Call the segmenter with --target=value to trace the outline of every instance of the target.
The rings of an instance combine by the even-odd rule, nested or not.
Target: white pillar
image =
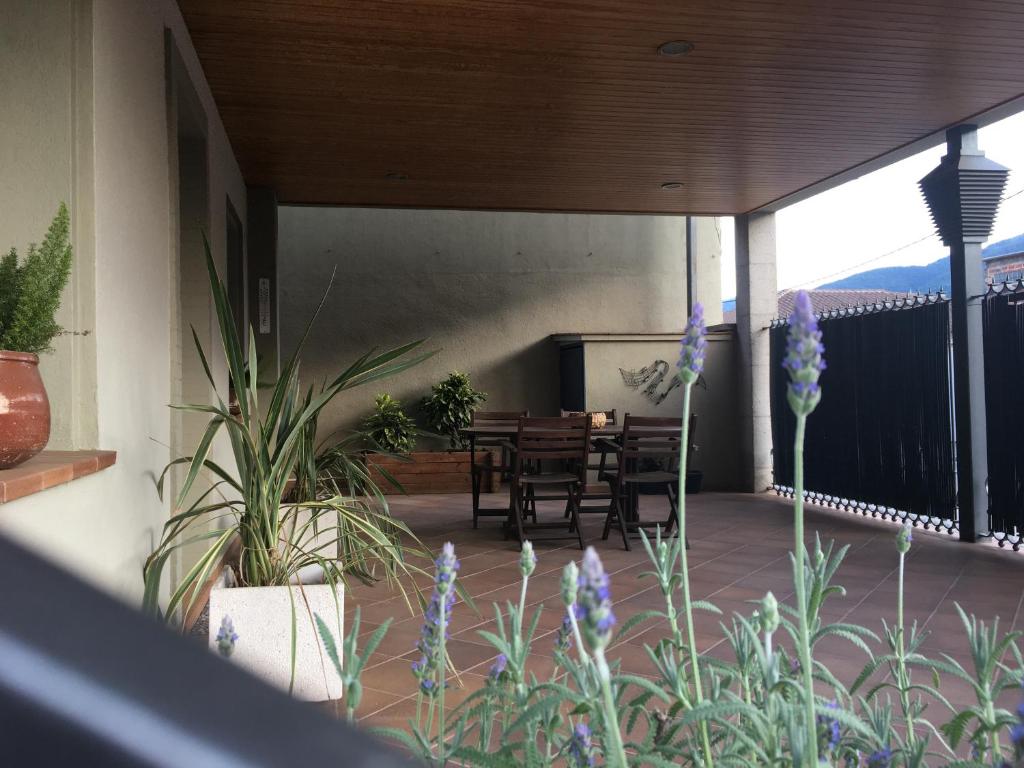
[[[741,402],[740,477],[743,490],[757,492],[765,490],[772,484],[772,440],[770,398],[769,324],[777,313],[776,238],[774,212],[739,215],[735,219],[735,250],[737,293],[736,307],[738,340],[739,392]]]

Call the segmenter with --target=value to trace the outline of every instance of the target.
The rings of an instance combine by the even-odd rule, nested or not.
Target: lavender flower
[[[603,649],[610,640],[611,630],[616,621],[612,609],[609,578],[594,547],[588,547],[584,553],[578,580],[578,591],[575,609],[575,614],[588,643],[593,649]]]
[[[577,599],[579,573],[575,562],[570,560],[563,570],[561,581],[561,594],[563,603],[567,609],[572,609]]]
[[[489,679],[494,682],[498,681],[501,676],[504,672],[506,668],[508,659],[506,655],[502,653],[497,656],[489,671]]]
[[[528,578],[535,570],[537,562],[537,558],[534,552],[532,543],[527,540],[522,543],[520,562],[520,570],[523,577]]]
[[[444,660],[441,656],[440,645],[442,631],[447,635],[447,628],[450,622],[451,613],[455,600],[454,581],[460,565],[455,556],[453,545],[449,542],[444,544],[441,555],[435,562],[435,588],[424,614],[424,624],[416,647],[422,655],[420,659],[412,664],[413,675],[419,680],[421,692],[429,696],[434,695],[438,688],[435,679],[438,669],[443,668]]]
[[[762,624],[763,631],[769,635],[775,632],[778,628],[780,624],[780,618],[777,600],[771,591],[768,591],[760,603],[760,608],[758,613]]]
[[[912,539],[912,533],[910,524],[904,524],[897,534],[896,540],[897,548],[900,554],[905,554],[910,550]]]
[[[867,768],[890,768],[892,757],[892,751],[888,746],[883,748],[871,754],[867,759]]]
[[[706,329],[702,304],[698,302],[693,305],[692,314],[688,321],[684,335],[681,341],[680,358],[677,365],[679,369],[679,376],[684,384],[691,384],[695,382],[703,369],[704,365],[706,342]]]
[[[562,623],[556,634],[555,643],[555,650],[563,653],[567,653],[571,650],[573,642],[573,632],[571,618],[566,614],[563,618]]]
[[[230,657],[234,651],[235,645],[239,637],[235,630],[230,616],[225,615],[222,620],[217,634],[215,640],[219,653],[226,658]]]
[[[824,726],[824,730],[827,740],[827,751],[834,751],[839,743],[841,735],[840,723],[837,719],[824,715],[818,715],[817,719],[819,726]],[[825,706],[829,709],[838,709],[838,704],[834,699]]]
[[[789,320],[790,327],[787,342],[786,356],[782,366],[789,372],[790,380],[788,392],[788,400],[791,408],[797,416],[806,416],[812,412],[820,400],[821,392],[818,382],[821,372],[827,368],[822,357],[824,347],[821,341],[822,337],[808,294],[804,291],[800,291],[796,294],[794,311]]]
[[[594,758],[591,732],[588,726],[581,722],[575,726],[572,737],[567,746],[569,765],[579,768],[594,766]]]
[[[1018,721],[1010,730],[1010,740],[1016,750],[1018,757],[1024,757],[1024,700],[1018,706],[1016,710]],[[1024,681],[1022,681],[1022,687],[1024,687]]]

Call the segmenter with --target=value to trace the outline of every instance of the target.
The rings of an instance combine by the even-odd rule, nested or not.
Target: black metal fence
[[[828,367],[821,376],[823,399],[808,420],[805,441],[805,486],[811,499],[825,504],[884,518],[910,521],[952,533],[957,529],[955,464],[950,367],[950,319],[948,302],[942,295],[911,298],[828,313],[820,319]],[[794,417],[786,402],[786,375],[782,367],[788,323],[778,320],[771,328],[771,394],[775,489],[784,494],[792,494]]]
[[[989,511],[989,524],[992,535],[1001,546],[1009,544],[1019,551],[1024,530],[1024,382],[1024,282],[998,285],[988,293],[983,304],[987,431]]]

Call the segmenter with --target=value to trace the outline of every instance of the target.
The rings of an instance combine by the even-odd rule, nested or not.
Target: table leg
[[[470,439],[471,465],[471,485],[473,520],[473,529],[478,528],[478,524],[481,484],[481,476],[476,461],[476,436],[471,434]]]

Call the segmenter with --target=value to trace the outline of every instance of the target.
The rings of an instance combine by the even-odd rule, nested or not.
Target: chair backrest
[[[607,425],[617,425],[617,410],[613,409],[604,411],[599,410],[580,412],[582,411],[570,411],[563,409],[560,412],[562,417],[570,416],[589,415],[595,413],[603,413],[605,416]]]
[[[529,412],[526,410],[521,411],[473,411],[471,418],[471,426],[505,426],[516,425],[521,417],[528,416]]]
[[[621,436],[622,449],[619,454],[620,473],[627,471],[645,471],[646,467],[641,466],[645,460],[659,463],[664,470],[671,471],[679,466],[682,424],[682,418],[634,416],[626,413]]]
[[[518,424],[516,461],[518,470],[526,461],[562,460],[578,462],[578,467],[585,467],[590,449],[590,419],[586,415],[576,417],[520,417]]]

